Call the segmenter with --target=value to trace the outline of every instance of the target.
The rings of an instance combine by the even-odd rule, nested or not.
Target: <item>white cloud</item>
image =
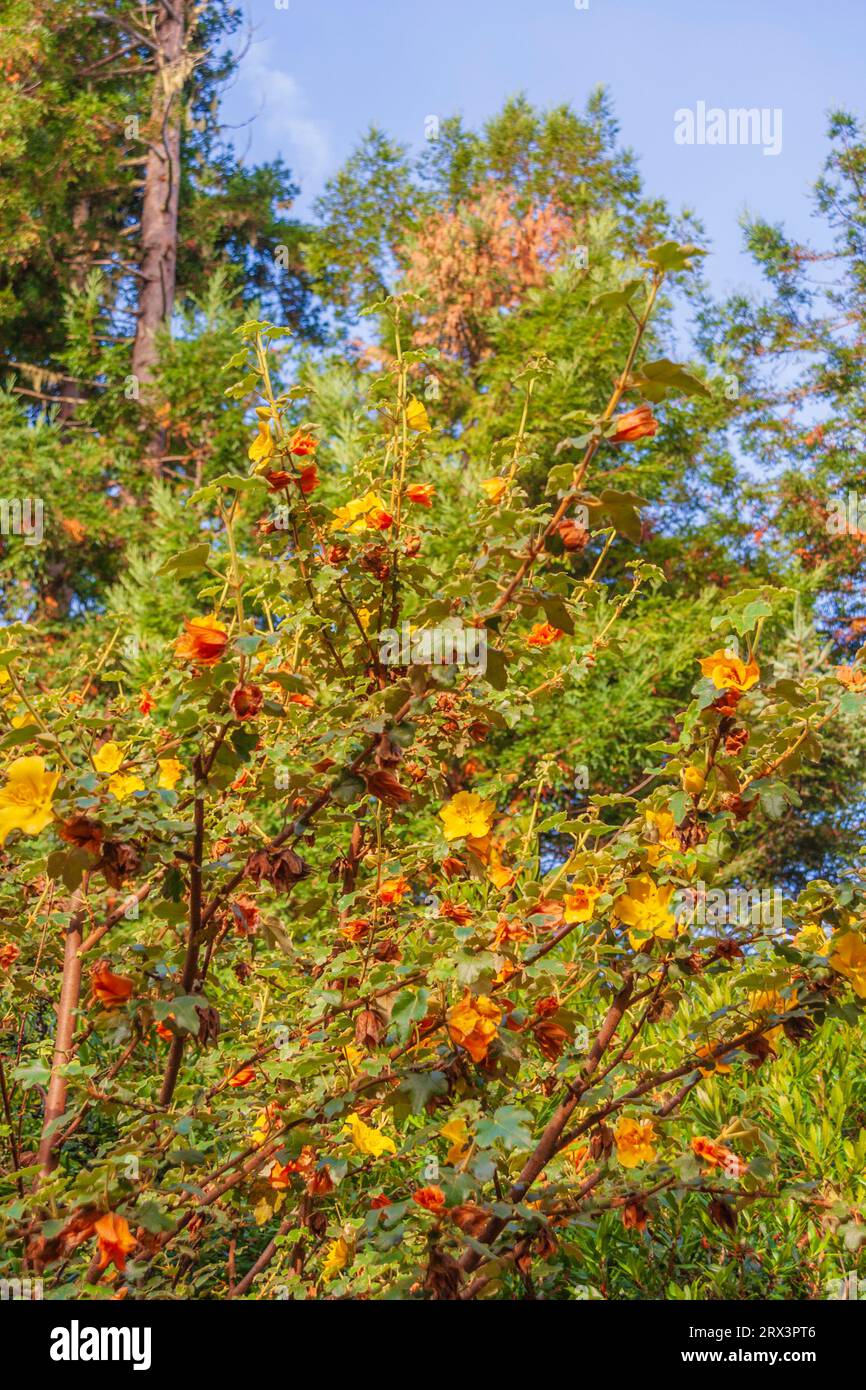
[[[242,65],[242,77],[255,102],[257,134],[282,155],[307,194],[318,191],[330,171],[333,162],[325,124],[309,113],[307,100],[299,83],[293,76],[268,62],[260,44],[250,49]]]

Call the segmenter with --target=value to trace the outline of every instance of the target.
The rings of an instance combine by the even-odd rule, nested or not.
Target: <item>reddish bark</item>
[[[156,61],[151,114],[151,139],[147,159],[142,197],[140,283],[137,324],[131,369],[141,385],[146,385],[152,378],[157,355],[156,334],[171,315],[175,296],[181,149],[182,87],[191,67],[185,44],[187,0],[172,0],[171,5],[162,5],[155,29]]]

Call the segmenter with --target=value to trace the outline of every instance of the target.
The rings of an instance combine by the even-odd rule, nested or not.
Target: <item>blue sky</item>
[[[470,125],[481,124],[510,95],[523,90],[536,105],[582,104],[593,86],[602,82],[612,93],[624,143],[636,152],[647,191],[665,197],[674,209],[689,207],[703,219],[713,255],[706,268],[718,294],[757,281],[742,247],[738,218],[747,209],[785,223],[797,237],[812,235],[808,194],[825,154],[825,112],[838,104],[866,117],[866,0],[623,0],[590,0],[583,10],[572,0],[245,0],[252,31],[240,74],[223,105],[238,147],[252,162],[282,154],[303,187],[298,210],[308,213],[312,200],[372,122],[419,149],[423,145],[425,117],[460,112]],[[674,140],[674,112],[703,102],[708,106],[782,109],[782,149],[772,157],[753,145],[679,146]]]

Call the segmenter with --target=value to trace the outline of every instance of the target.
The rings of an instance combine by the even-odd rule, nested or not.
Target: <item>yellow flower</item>
[[[721,648],[708,657],[700,660],[703,675],[711,680],[717,689],[726,689],[746,692],[758,682],[760,675],[759,667],[754,660],[745,663],[737,657],[731,656]]]
[[[564,920],[565,924],[588,922],[593,914],[596,899],[600,896],[601,889],[591,886],[573,885],[572,890],[565,894],[563,901],[564,911]]]
[[[676,832],[676,825],[672,814],[668,811],[647,811],[645,816],[647,835],[653,837],[647,852],[647,861],[653,867],[670,861],[671,855],[666,851],[677,851],[680,847]]]
[[[626,1168],[633,1168],[645,1162],[650,1162],[657,1156],[653,1141],[653,1123],[651,1119],[640,1122],[624,1116],[619,1122],[614,1134],[619,1162]]]
[[[418,432],[430,432],[431,428],[426,409],[422,402],[412,396],[406,408],[406,416],[408,427]]]
[[[830,944],[823,929],[819,923],[813,922],[806,924],[793,939],[792,944],[802,952],[820,956],[826,956],[830,949]]]
[[[375,492],[367,492],[364,496],[350,501],[344,506],[335,509],[335,519],[331,524],[330,530],[334,531],[345,529],[355,535],[367,529],[382,529],[381,518],[388,515],[382,499]]]
[[[328,1246],[322,1270],[322,1276],[324,1280],[330,1280],[335,1277],[348,1265],[352,1251],[351,1247],[342,1235]]]
[[[497,1033],[502,1012],[492,999],[483,996],[473,997],[468,990],[463,999],[447,1012],[447,1024],[450,1036],[455,1045],[465,1048],[474,1062],[483,1061]]]
[[[703,792],[705,785],[705,777],[702,771],[694,766],[688,766],[681,772],[681,786],[688,795],[697,797]]]
[[[456,1164],[464,1158],[469,1148],[469,1137],[465,1119],[458,1118],[450,1121],[440,1129],[440,1135],[448,1141],[450,1146],[446,1155],[446,1161],[450,1164]]]
[[[677,933],[677,922],[669,907],[674,890],[673,885],[658,886],[648,875],[641,875],[627,881],[625,894],[617,899],[614,908],[614,915],[629,928],[629,941],[633,948],[638,950],[655,939],[665,940],[674,938]]]
[[[481,481],[481,487],[490,503],[493,504],[500,502],[506,491],[508,486],[507,480],[500,477],[493,477]]]
[[[251,1132],[252,1143],[258,1146],[264,1143],[277,1125],[279,1118],[279,1108],[275,1103],[271,1103],[257,1117]]]
[[[123,747],[112,741],[107,741],[93,756],[92,762],[97,771],[104,774],[111,774],[116,773],[123,761],[125,755]]]
[[[7,770],[7,782],[0,790],[0,841],[4,841],[12,830],[17,829],[28,835],[38,834],[50,823],[53,814],[51,800],[61,774],[48,772],[41,756],[28,756],[15,759]]]
[[[351,1072],[355,1074],[363,1061],[365,1055],[361,1049],[349,1042],[342,1050],[343,1054]]]
[[[493,801],[484,800],[475,792],[460,792],[448,803],[440,809],[439,816],[443,823],[445,839],[449,841],[468,836],[482,840],[490,831],[495,811],[495,805]]]
[[[866,998],[866,944],[856,932],[847,932],[833,941],[834,951],[830,958],[830,965],[849,980],[855,992],[859,997]]]
[[[350,1133],[352,1142],[359,1153],[379,1158],[383,1153],[396,1153],[396,1146],[393,1140],[376,1129],[368,1126],[357,1115],[353,1114],[348,1117],[344,1129]]]
[[[706,1068],[700,1067],[701,1076],[709,1077],[715,1074],[730,1074],[732,1071],[732,1066],[724,1062],[720,1056],[712,1059],[711,1065]],[[716,1044],[709,1042],[697,1047],[696,1052],[699,1057],[709,1057],[714,1050]]]
[[[135,792],[145,790],[145,785],[141,778],[133,774],[115,774],[109,778],[107,785],[108,790],[119,802],[127,799]]]
[[[373,612],[365,606],[357,608],[357,616],[365,634],[368,633],[374,616]]]
[[[157,786],[164,789],[173,790],[178,781],[184,773],[184,765],[178,760],[173,758],[157,759],[160,775]]]
[[[257,435],[248,450],[248,456],[251,462],[259,464],[269,459],[274,454],[274,444],[267,421],[260,421]]]
[[[797,1008],[797,996],[795,991],[788,1001],[776,990],[750,991],[747,997],[750,1011],[755,1014],[783,1014]],[[782,1038],[784,1031],[783,1024],[772,1028],[764,1034],[767,1041],[773,1045]]]

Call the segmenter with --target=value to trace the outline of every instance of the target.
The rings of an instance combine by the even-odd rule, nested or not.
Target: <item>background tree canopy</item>
[[[240,15],[233,4],[4,0],[0,36],[0,714],[3,1273],[44,1277],[48,1296],[314,1297],[815,1298],[862,1261],[866,956],[863,544],[866,540],[863,379],[866,140],[855,116],[833,113],[813,199],[830,248],[817,252],[757,219],[743,231],[767,288],[717,302],[702,272],[704,229],[647,193],[603,90],[580,111],[512,98],[478,130],[446,118],[419,158],[380,129],[369,129],[303,222],[291,212],[299,187],[282,160],[250,167],[224,137],[220,93],[236,68]],[[433,666],[414,640],[443,631],[458,647]],[[676,349],[675,322],[693,325],[688,361]],[[484,663],[468,660],[468,636],[482,634]]]

